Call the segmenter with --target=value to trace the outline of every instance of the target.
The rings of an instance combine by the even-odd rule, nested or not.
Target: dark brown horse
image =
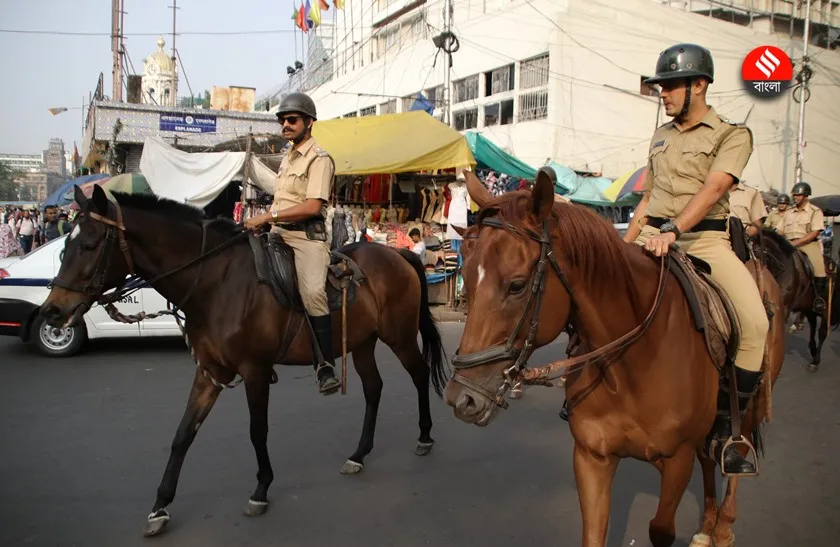
[[[460,420],[482,426],[489,424],[504,401],[505,389],[517,380],[517,365],[533,348],[548,344],[571,325],[586,351],[606,347],[637,329],[656,310],[641,337],[599,363],[571,369],[566,378],[566,395],[573,404],[569,423],[574,440],[574,468],[583,520],[583,544],[588,547],[604,545],[609,517],[611,486],[620,459],[629,457],[653,463],[662,475],[660,504],[648,530],[654,546],[669,546],[675,541],[675,514],[693,471],[695,456],[700,458],[704,474],[705,508],[701,528],[692,545],[709,545],[712,537],[721,546],[732,540],[737,479],[731,477],[723,504],[718,507],[715,485],[715,464],[705,456],[704,443],[715,418],[719,376],[702,336],[694,327],[685,295],[673,276],[660,292],[661,263],[635,245],[625,244],[610,224],[583,206],[554,202],[550,178],[538,176],[533,191],[516,191],[494,199],[470,172],[466,177],[471,198],[482,208],[477,223],[465,233],[463,272],[469,307],[455,372],[444,393],[445,399]],[[760,272],[773,310],[765,381],[776,381],[784,355],[783,313],[778,286],[766,270]],[[749,437],[765,415],[765,385],[751,403],[741,431]],[[658,308],[653,307],[658,293],[662,296]]]
[[[807,256],[800,252],[783,236],[774,230],[765,228],[753,239],[753,246],[756,257],[764,263],[778,283],[782,293],[786,318],[792,313],[802,313],[808,320],[810,328],[809,349],[812,359],[809,370],[816,371],[821,361],[821,350],[828,333],[828,304],[820,315],[813,310],[816,293]]]
[[[188,449],[222,389],[219,383],[230,384],[238,374],[244,381],[250,415],[250,435],[258,462],[257,486],[244,511],[250,516],[264,513],[268,503],[267,491],[274,477],[267,449],[269,387],[273,364],[312,366],[312,339],[295,314],[278,305],[269,287],[258,283],[248,234],[229,220],[204,221],[200,210],[151,196],[116,194],[113,203],[98,186],[89,201],[77,187],[75,197],[81,207],[80,220],[67,241],[62,265],[40,312],[54,325],[81,320],[82,314],[110,288],[122,286],[128,273],[136,273],[169,301],[179,305],[188,319],[186,329],[198,365],[185,412],[173,440],[170,456],[145,530],[146,535],[160,534],[170,517],[166,508],[174,499],[179,474]],[[363,243],[342,248],[342,252],[354,260],[367,277],[350,306],[347,339],[355,368],[361,379],[366,405],[362,434],[357,448],[344,465],[342,473],[361,472],[364,458],[372,449],[382,383],[373,354],[378,339],[389,345],[409,373],[418,393],[420,435],[415,453],[426,456],[433,446],[429,396],[429,380],[440,396],[446,379],[445,362],[440,335],[430,312],[424,268],[411,251],[400,252],[382,245]],[[340,315],[334,315],[335,333],[340,333]],[[417,344],[418,329],[423,341],[422,353]],[[198,258],[202,248],[209,249],[204,258]],[[211,253],[221,245],[225,250]]]

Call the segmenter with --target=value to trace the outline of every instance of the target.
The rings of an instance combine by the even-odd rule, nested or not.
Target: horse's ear
[[[86,209],[88,200],[84,193],[78,185],[74,185],[74,198],[76,202],[79,206],[82,211]]]
[[[92,199],[92,203],[94,208],[98,213],[103,214],[107,214],[108,210],[108,205],[109,201],[106,195],[104,190],[98,185],[94,185],[93,190]]]
[[[547,166],[542,168],[537,172],[536,181],[529,199],[530,211],[540,220],[546,219],[551,213],[554,203],[554,181],[556,181],[556,175],[553,169]]]
[[[490,202],[493,198],[493,197],[484,185],[472,171],[464,169],[463,174],[465,178],[468,193],[473,202],[475,202],[480,208],[484,208],[486,204]]]
[[[468,228],[455,225],[449,225],[463,238]]]

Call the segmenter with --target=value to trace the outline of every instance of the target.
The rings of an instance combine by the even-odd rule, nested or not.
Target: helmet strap
[[[692,78],[686,78],[686,86],[684,102],[683,106],[680,112],[675,119],[678,123],[685,123],[689,110],[691,101],[691,90]]]

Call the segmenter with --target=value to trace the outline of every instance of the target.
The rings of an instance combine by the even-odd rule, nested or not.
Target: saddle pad
[[[704,334],[708,352],[716,367],[720,370],[728,359],[734,360],[740,340],[740,326],[731,301],[718,284],[714,282],[709,274],[710,270],[705,262],[698,260],[698,265],[694,264],[692,258],[682,250],[673,248],[670,253],[669,269],[676,277],[686,296],[696,329]]]
[[[278,303],[283,307],[299,312],[304,312],[297,282],[293,250],[278,237],[269,242],[266,235],[249,237],[249,241],[254,257],[258,282],[270,287]],[[364,276],[356,263],[347,256],[337,252],[332,252],[330,269],[327,276],[327,282],[325,287],[330,311],[340,311],[342,304],[342,286],[347,285],[347,305],[355,301],[356,287],[364,281]]]

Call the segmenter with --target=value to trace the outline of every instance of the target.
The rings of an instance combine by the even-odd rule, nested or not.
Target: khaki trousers
[[[328,269],[330,262],[330,251],[326,242],[307,239],[305,232],[299,231],[290,231],[273,226],[272,232],[280,234],[284,240],[294,251],[295,265],[298,284],[303,305],[307,313],[312,316],[322,316],[330,314],[326,292],[326,285]]]
[[[731,300],[740,325],[741,332],[740,343],[735,361],[738,367],[751,371],[759,371],[762,364],[765,343],[769,328],[769,321],[756,283],[749,271],[732,250],[728,234],[724,232],[707,231],[698,233],[684,233],[677,242],[678,246],[687,253],[695,256],[709,263],[711,267],[711,277],[724,290]],[[660,231],[650,226],[645,226],[634,243],[642,245]]]
[[[814,241],[798,248],[807,255],[813,268],[815,278],[822,278],[826,277],[825,265],[819,242]]]

